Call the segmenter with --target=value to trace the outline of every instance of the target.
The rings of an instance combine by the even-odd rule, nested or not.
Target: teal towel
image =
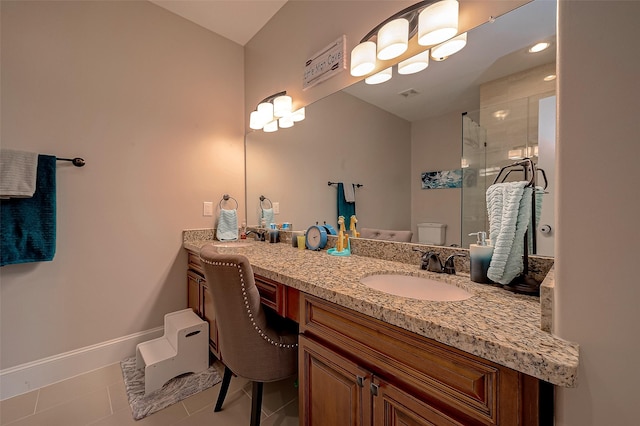
[[[508,284],[523,271],[524,235],[529,225],[531,217],[531,201],[532,187],[526,187],[527,181],[520,181],[495,184],[490,186],[487,191],[487,202],[490,230],[490,237],[494,246],[494,250],[487,275],[492,281],[502,284]]]
[[[347,202],[345,198],[344,183],[338,183],[337,198],[337,208],[338,212],[337,217],[344,216],[346,222],[351,216],[356,214],[355,209],[355,202]]]
[[[56,243],[56,156],[38,155],[38,161],[36,183],[36,189],[32,198],[16,198],[5,200],[0,200],[0,266],[23,263],[46,261],[51,261],[55,255]]]
[[[237,213],[236,209],[232,210],[221,209],[216,232],[216,238],[221,241],[234,241],[238,239],[238,226]]]

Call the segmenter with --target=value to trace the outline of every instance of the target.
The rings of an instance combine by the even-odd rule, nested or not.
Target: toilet
[[[446,232],[446,224],[430,222],[423,223],[417,223],[418,235],[418,242],[423,244],[436,245],[444,245],[446,240],[445,238]]]

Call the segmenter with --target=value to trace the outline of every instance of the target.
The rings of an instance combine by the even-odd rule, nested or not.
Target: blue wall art
[[[454,169],[456,170],[425,172],[421,173],[422,189],[432,189],[455,188],[462,188],[462,169]]]

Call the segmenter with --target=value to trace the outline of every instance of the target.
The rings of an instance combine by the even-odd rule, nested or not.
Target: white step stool
[[[167,314],[164,318],[164,333],[162,337],[138,344],[136,348],[136,369],[145,369],[145,394],[161,388],[169,380],[179,375],[191,372],[195,373],[206,370],[209,366],[208,323],[197,316],[191,308]]]

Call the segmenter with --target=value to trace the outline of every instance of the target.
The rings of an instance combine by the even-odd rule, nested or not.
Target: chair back
[[[237,375],[253,381],[265,382],[283,379],[296,374],[297,354],[297,333],[282,326],[284,321],[265,311],[260,301],[260,296],[255,283],[252,267],[245,256],[237,254],[219,253],[212,244],[202,248],[200,255],[207,283],[207,289],[212,295],[218,331],[221,361]]]

